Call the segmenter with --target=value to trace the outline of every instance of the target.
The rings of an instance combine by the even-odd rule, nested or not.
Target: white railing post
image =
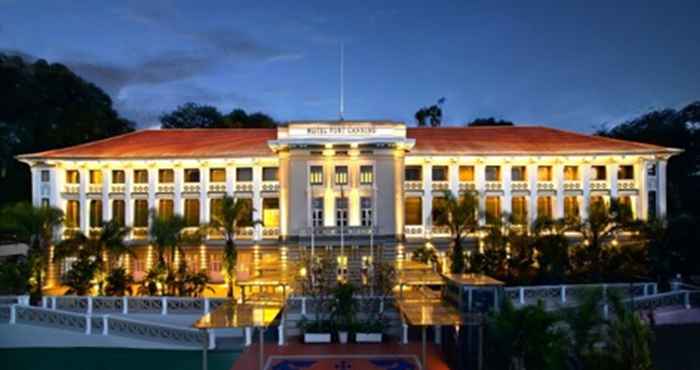
[[[91,296],[88,296],[87,299],[87,314],[90,315],[92,314],[93,306],[93,300]]]
[[[21,305],[28,306],[30,305],[29,300],[29,296],[27,295],[23,295],[18,297],[18,303]]]
[[[244,332],[245,330],[245,346],[247,347],[251,345],[252,343],[252,331],[250,327],[245,327]]]
[[[520,286],[519,290],[519,302],[522,306],[525,302],[524,288]]]
[[[384,301],[383,297],[379,299],[381,300],[380,301],[379,312],[382,313],[384,312]]]
[[[161,311],[161,315],[167,315],[167,297],[162,297],[161,300],[162,306]]]
[[[306,297],[304,296],[302,297],[301,298],[301,313],[302,315],[306,315]]]
[[[48,297],[44,296],[42,298],[42,308],[48,308]]]
[[[653,283],[652,288],[652,294],[655,295],[656,295],[658,291],[658,287],[657,283]]]
[[[128,313],[128,299],[125,295],[122,299],[123,301],[122,313],[125,315],[129,314]]]
[[[208,338],[208,349],[211,350],[215,349],[216,345],[216,336],[214,331],[210,329],[207,329],[206,331]]]
[[[103,322],[102,335],[109,335],[109,324],[108,319],[109,315],[107,314],[103,316],[102,320]]]
[[[402,344],[408,344],[408,325],[404,322],[402,322]]]
[[[54,296],[51,297],[51,302],[52,306],[51,309],[55,310],[56,308],[56,297]]]
[[[12,305],[11,306],[10,319],[9,323],[11,324],[15,324],[16,322],[16,305],[14,304]]]
[[[685,309],[689,309],[691,308],[689,296],[690,292],[686,291],[684,294],[684,303]]]
[[[647,296],[648,294],[648,286],[649,286],[648,284],[644,284],[643,287],[643,296]]]
[[[209,298],[204,297],[204,314],[208,314],[210,311],[210,303]]]
[[[86,315],[85,317],[86,321],[86,325],[85,332],[86,335],[90,335],[91,333],[91,317],[90,315]]]
[[[438,325],[434,325],[434,340],[435,344],[441,344],[441,327]]]
[[[603,307],[603,316],[606,321],[609,317],[609,307],[607,303],[605,303]]]
[[[278,346],[282,346],[285,344],[284,327],[284,321],[283,319],[278,327]]]
[[[565,304],[567,300],[566,297],[566,287],[567,286],[563,285],[561,287],[561,303],[564,304]]]

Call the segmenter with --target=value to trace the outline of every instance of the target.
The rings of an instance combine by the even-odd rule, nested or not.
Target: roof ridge
[[[594,134],[585,134],[570,130],[543,126],[542,128],[554,131],[562,132],[574,135],[581,136],[591,137],[602,140],[613,142],[629,144],[647,148],[672,149],[678,149],[669,147],[629,140],[615,138]]]
[[[100,144],[118,139],[124,138],[124,137],[147,131],[151,131],[147,129],[145,130],[136,130],[100,139],[83,143],[73,145],[61,148],[56,148],[34,153],[28,153],[17,155],[16,158],[23,158],[31,156],[38,156],[50,154],[62,151],[68,149],[82,148],[87,146],[91,146],[96,144]]]

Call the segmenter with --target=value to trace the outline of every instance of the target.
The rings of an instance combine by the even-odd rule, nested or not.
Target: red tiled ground
[[[344,355],[399,355],[406,354],[415,355],[420,361],[421,351],[421,342],[411,342],[405,345],[396,342],[377,344],[306,344],[295,341],[283,346],[277,346],[276,343],[266,342],[264,347],[265,363],[271,355],[276,359],[281,356],[318,355],[339,355],[338,360]],[[255,344],[247,348],[236,361],[231,370],[249,370],[258,369],[259,346]],[[429,343],[427,347],[427,369],[434,370],[450,370],[443,361],[439,349],[436,345]],[[317,363],[311,370],[335,370],[334,361],[325,361]],[[352,365],[361,365],[366,362],[358,360]],[[365,368],[353,366],[353,369]]]

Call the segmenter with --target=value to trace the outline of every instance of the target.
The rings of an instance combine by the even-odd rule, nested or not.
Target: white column
[[[133,226],[133,218],[134,214],[133,207],[132,193],[133,179],[133,168],[125,168],[125,191],[124,195],[125,205],[125,224],[128,228]]]
[[[182,194],[184,171],[181,165],[175,165],[173,169],[174,174],[174,178],[173,207],[174,214],[180,215],[184,215],[183,208],[184,206],[182,198]]]
[[[449,188],[453,195],[458,196],[459,194],[459,162],[455,160],[450,163],[449,168]]]
[[[422,204],[423,212],[423,221],[424,231],[427,235],[432,225],[432,169],[432,165],[429,161],[428,163],[423,164],[422,168],[423,190],[423,200]]]
[[[634,165],[634,173],[636,185],[636,189],[638,189],[637,204],[636,203],[637,210],[636,214],[638,219],[645,220],[648,218],[648,194],[647,183],[648,179],[647,166],[647,162],[641,159]]]
[[[148,175],[148,189],[147,194],[148,200],[147,198],[149,208],[156,208],[156,195],[158,180],[158,170],[154,164],[149,164],[147,171]]]
[[[257,164],[253,166],[253,205],[254,209],[253,216],[253,220],[261,220],[262,212],[262,199],[261,195],[262,183],[262,167]],[[262,227],[260,224],[256,224],[254,234],[254,240],[260,240],[262,237]]]
[[[41,205],[41,185],[42,187],[41,178],[41,169],[32,165],[31,170],[31,180],[32,200],[32,204],[37,207]]]
[[[235,167],[233,167],[227,164],[225,171],[226,171],[226,192],[229,196],[233,197],[234,196],[235,186]]]
[[[581,165],[582,178],[583,200],[580,209],[581,219],[585,221],[588,217],[588,212],[590,201],[590,192],[591,170],[591,165],[587,163]]]
[[[657,182],[658,180],[656,200],[657,201],[656,208],[657,212],[656,213],[658,218],[662,219],[666,217],[667,209],[667,188],[666,190],[667,182],[667,160],[659,160],[657,167]]]
[[[80,179],[79,190],[80,212],[80,229],[85,235],[89,235],[89,204],[87,196],[87,188],[89,181],[89,176],[88,178],[89,171],[85,168],[79,168]]]
[[[503,214],[510,215],[512,211],[512,193],[511,189],[512,173],[512,168],[511,164],[506,164],[502,166],[503,191],[504,197],[503,195],[502,210]]]
[[[346,195],[348,200],[348,226],[359,226],[361,223],[360,216],[359,171],[359,164],[358,162],[359,150],[353,148],[350,152],[351,161],[348,164],[349,188]]]
[[[618,164],[608,164],[606,170],[610,188],[610,197],[617,199],[618,197]]]
[[[486,197],[485,188],[485,165],[480,163],[475,165],[474,169],[475,173],[475,189],[478,193],[479,213],[479,224],[484,226],[485,222],[484,214],[485,208],[485,195]]]
[[[537,183],[538,169],[536,164],[528,164],[526,170],[528,178],[528,187],[530,191],[530,198],[528,204],[529,209],[528,212],[529,223],[530,225],[536,220],[538,216],[537,211],[537,198],[538,194]]]
[[[200,169],[200,197],[199,195],[200,203],[200,224],[206,224],[210,222],[210,204],[207,198],[209,184],[210,178],[210,171],[208,166],[202,166]]]
[[[111,180],[111,170],[103,167],[102,172],[103,183],[102,186],[102,217],[103,221],[111,220],[112,208],[111,202],[109,200],[109,196]]]
[[[554,218],[556,219],[564,217],[564,181],[563,164],[555,164],[553,167],[554,175],[553,177],[555,189],[555,201]]]

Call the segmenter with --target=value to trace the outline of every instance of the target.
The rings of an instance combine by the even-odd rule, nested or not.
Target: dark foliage
[[[0,294],[5,295],[19,295],[28,293],[30,288],[31,267],[25,256],[14,256],[13,257],[0,263]]]
[[[161,128],[166,129],[212,128],[273,128],[277,126],[277,122],[269,116],[260,112],[249,114],[242,109],[235,109],[228,114],[223,114],[215,107],[207,105],[201,105],[191,102],[189,102],[177,107],[174,111],[160,115]]]
[[[471,127],[488,126],[514,126],[513,122],[506,120],[496,120],[493,116],[488,118],[477,118],[472,121],[465,124],[465,126]]]
[[[414,116],[419,127],[427,126],[428,124],[432,127],[437,127],[441,125],[443,116],[442,106],[446,100],[443,96],[442,98],[438,99],[437,103],[430,106],[420,108],[415,114]]]

